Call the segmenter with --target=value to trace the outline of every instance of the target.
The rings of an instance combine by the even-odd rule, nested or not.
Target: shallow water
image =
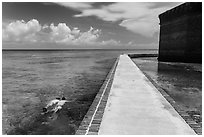
[[[202,123],[202,64],[184,63],[161,62],[160,61],[159,63],[155,57],[150,57],[148,58],[134,58],[132,59],[142,71],[150,77],[159,86],[175,100],[181,108],[187,112],[198,123]],[[195,115],[196,117],[192,116]]]
[[[157,51],[151,51],[143,50],[145,51],[132,50],[126,51],[118,50],[113,50],[109,51],[105,50],[82,50],[80,51],[3,51],[2,60],[2,107],[3,114],[2,116],[3,134],[74,134],[75,131],[86,113],[88,108],[95,96],[118,55],[122,53],[154,53]],[[50,120],[50,114],[41,115],[42,109],[46,104],[49,101],[57,97],[61,97],[65,96],[69,102],[63,108],[56,120]],[[43,124],[47,122],[49,124]]]

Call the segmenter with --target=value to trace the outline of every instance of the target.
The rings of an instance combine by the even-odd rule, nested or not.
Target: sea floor
[[[152,80],[161,88],[174,99],[174,100],[185,112],[189,114],[190,117],[200,125],[202,125],[202,64],[184,63],[159,62],[158,62],[156,57],[146,57],[142,58],[132,58],[132,59],[141,70]]]
[[[102,84],[115,61],[118,53],[105,57],[104,53],[82,52],[32,52],[5,52],[3,55],[2,94],[2,133],[12,135],[70,135],[74,134],[81,122]],[[42,114],[42,108],[51,100],[64,95],[69,102],[67,102],[60,111],[55,114],[53,113]]]

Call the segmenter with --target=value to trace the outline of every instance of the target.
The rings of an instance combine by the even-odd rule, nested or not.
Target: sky
[[[158,49],[159,33],[159,20],[158,15],[176,6],[181,4],[181,2],[143,2],[145,3],[137,2],[64,2],[54,3],[48,2],[2,2],[2,49],[50,49],[97,48],[113,49],[122,48],[145,49]]]

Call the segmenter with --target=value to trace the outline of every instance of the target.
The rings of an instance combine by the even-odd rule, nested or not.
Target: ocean
[[[39,135],[47,135],[52,134],[57,135],[70,134],[74,134],[87,111],[110,69],[118,56],[124,53],[157,53],[157,50],[77,50],[55,51],[39,51],[3,51],[2,54],[2,123],[2,134]],[[46,115],[42,115],[42,109],[49,101],[58,97],[64,97],[70,102],[63,108],[56,120],[51,120],[49,114]]]

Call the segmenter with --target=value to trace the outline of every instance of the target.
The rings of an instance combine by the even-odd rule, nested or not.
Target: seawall
[[[117,60],[108,75],[103,85],[99,91],[89,110],[83,120],[79,128],[76,133],[76,135],[92,135],[115,134],[177,134],[196,134],[193,130],[185,121],[168,101],[171,99],[166,95],[169,99],[164,98],[164,94],[161,94],[157,89],[147,78],[135,64],[131,60],[127,55],[121,55]]]
[[[96,96],[93,102],[84,118],[81,123],[77,131],[76,130],[76,135],[97,135],[99,130],[103,115],[105,109],[109,94],[110,90],[112,84],[115,71],[118,63],[119,57],[118,57],[115,62],[108,74],[104,82]]]

